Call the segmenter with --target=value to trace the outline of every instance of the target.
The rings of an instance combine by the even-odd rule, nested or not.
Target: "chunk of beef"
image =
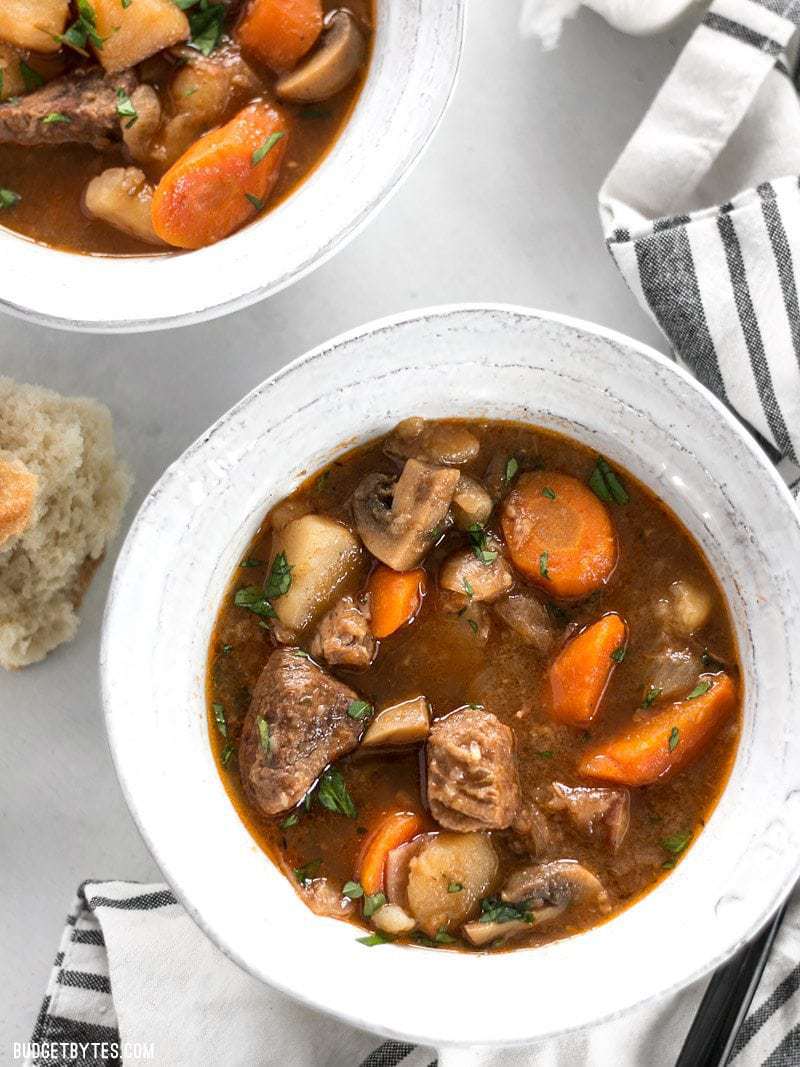
[[[243,728],[239,752],[239,762],[242,785],[250,801],[265,815],[275,815],[298,804],[327,765],[354,749],[358,743],[365,725],[347,715],[347,707],[359,695],[341,682],[331,677],[297,649],[279,649],[272,653],[256,684]]]
[[[555,634],[555,625],[546,605],[534,595],[527,593],[510,594],[493,605],[493,610],[508,627],[525,643],[530,645],[542,653],[549,652],[553,645]]]
[[[326,660],[329,664],[357,668],[366,668],[372,663],[376,650],[376,641],[370,629],[367,615],[354,601],[351,596],[345,596],[323,617],[315,633],[311,646],[312,655]]]
[[[546,806],[552,811],[564,811],[577,830],[590,835],[605,833],[612,849],[616,851],[627,833],[630,819],[630,797],[627,789],[596,787],[571,787],[554,781],[551,785],[552,797]]]
[[[553,843],[553,831],[545,814],[537,804],[529,800],[525,800],[519,806],[506,836],[508,846],[516,855],[542,858],[549,852]]]
[[[325,917],[344,918],[352,915],[355,909],[352,901],[343,895],[341,887],[336,885],[327,878],[323,877],[314,879],[304,884],[300,889],[300,896],[311,910],[316,914]]]
[[[442,588],[451,591],[465,594],[469,600],[484,602],[492,602],[503,596],[514,585],[514,579],[509,566],[501,553],[502,547],[497,539],[489,536],[486,543],[487,549],[497,553],[495,558],[489,562],[482,562],[471,549],[461,549],[446,558],[443,563],[439,575],[439,582]]]
[[[492,714],[478,707],[460,709],[434,723],[427,745],[427,781],[428,799],[433,816],[444,828],[462,832],[481,830],[504,829],[510,825],[519,807],[520,796],[513,733]]]
[[[136,88],[137,78],[131,70],[108,76],[99,71],[68,74],[14,101],[9,101],[0,105],[0,142],[32,146],[71,143],[89,144],[97,149],[105,149],[121,138],[120,117],[117,111],[119,89],[129,96]]]

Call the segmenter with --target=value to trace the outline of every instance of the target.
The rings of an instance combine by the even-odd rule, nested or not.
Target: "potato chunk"
[[[379,712],[370,725],[362,742],[363,746],[381,746],[413,744],[426,740],[430,726],[430,712],[428,702],[423,695],[391,706]]]
[[[273,546],[273,558],[283,552],[291,569],[291,584],[287,592],[274,600],[274,607],[280,622],[294,630],[301,631],[320,616],[330,605],[341,586],[360,564],[363,555],[358,539],[347,527],[327,516],[311,514],[290,521],[276,533]]]
[[[153,230],[150,211],[153,191],[142,171],[133,167],[125,168],[119,167],[106,170],[89,182],[84,195],[84,206],[88,214],[143,241],[158,245],[162,244]]]
[[[46,53],[56,53],[62,45],[55,38],[65,30],[69,13],[69,0],[1,0],[0,5],[0,39],[19,48]]]
[[[96,49],[97,57],[106,71],[113,73],[130,68],[152,55],[189,37],[189,24],[185,15],[172,0],[134,0],[128,7],[124,7],[119,0],[93,0],[97,33],[103,40],[102,47]]]
[[[659,616],[673,633],[688,637],[704,626],[708,621],[712,608],[711,597],[706,591],[685,580],[676,580],[670,587],[667,597],[660,600],[656,609]]]
[[[488,835],[483,833],[444,833],[434,836],[410,862],[407,895],[410,912],[427,935],[433,937],[440,929],[459,926],[476,910],[479,900],[486,895],[497,875],[498,865],[497,856]]]

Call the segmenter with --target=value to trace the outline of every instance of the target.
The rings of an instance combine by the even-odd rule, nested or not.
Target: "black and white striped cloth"
[[[199,930],[166,885],[113,881],[83,883],[71,910],[25,1060],[29,1067],[129,1067],[138,1064],[156,1067],[498,1067],[672,1067],[706,986],[704,980],[679,994],[596,1027],[531,1047],[502,1050],[429,1048],[378,1038],[301,1006],[239,970]],[[787,914],[750,1013],[740,1033],[731,1067],[795,1067],[800,1061],[800,903],[794,901]]]
[[[600,191],[600,211],[611,255],[636,297],[665,333],[679,359],[753,430],[796,492],[800,483],[800,100],[792,73],[800,15],[800,0],[714,0],[673,69]]]

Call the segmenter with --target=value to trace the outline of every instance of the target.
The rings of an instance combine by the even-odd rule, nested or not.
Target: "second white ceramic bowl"
[[[324,262],[364,227],[409,173],[440,122],[452,92],[460,60],[466,0],[377,0],[375,41],[366,83],[343,133],[317,169],[292,195],[255,223],[213,246],[194,252],[164,256],[121,258],[76,255],[39,245],[0,227],[0,308],[45,325],[88,332],[134,332],[195,323],[243,308],[290,285]]]
[[[224,416],[168,470],[141,508],[117,564],[104,626],[102,680],[109,736],[120,779],[133,814],[165,875],[193,917],[226,953],[256,975],[300,999],[365,1028],[430,1044],[514,1044],[589,1025],[707,973],[757,930],[787,892],[800,872],[800,575],[800,523],[792,500],[762,452],[723,407],[672,362],[632,341],[588,324],[518,308],[459,305],[377,322],[309,353],[264,383]],[[204,700],[205,663],[212,625],[230,575],[267,508],[348,442],[364,442],[411,414],[501,417],[525,420],[570,434],[635,474],[671,506],[702,545],[726,591],[733,612],[742,660],[746,705],[741,744],[729,784],[707,827],[672,876],[637,904],[602,927],[542,948],[480,956],[390,945],[366,949],[350,925],[312,915],[249,835],[224,791],[211,753]]]

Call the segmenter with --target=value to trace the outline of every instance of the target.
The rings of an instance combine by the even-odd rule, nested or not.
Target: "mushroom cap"
[[[522,868],[511,875],[501,893],[501,899],[507,903],[519,904],[524,901],[531,901],[535,910],[541,905],[552,905],[561,910],[570,904],[596,902],[604,907],[608,904],[608,896],[602,884],[594,874],[575,860],[564,859]]]
[[[319,46],[305,62],[294,70],[278,79],[274,89],[280,98],[298,103],[313,103],[328,99],[340,91],[355,77],[366,56],[366,39],[354,16],[344,9],[336,9],[326,18],[324,31]]]

